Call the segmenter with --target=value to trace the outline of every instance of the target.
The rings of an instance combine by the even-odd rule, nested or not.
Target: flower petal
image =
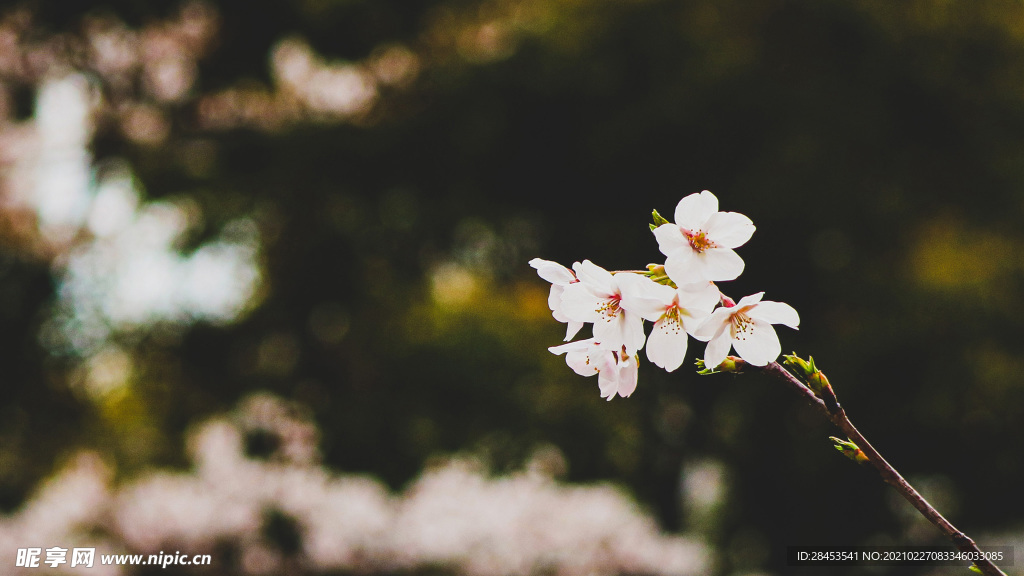
[[[691,310],[701,310],[709,314],[721,298],[721,294],[717,286],[710,282],[705,283],[682,285],[678,288],[677,293],[678,303],[679,307]]]
[[[539,276],[543,279],[555,285],[564,285],[574,281],[576,279],[573,273],[567,268],[555,262],[546,260],[539,258],[534,258],[528,263],[537,270]]]
[[[746,243],[755,231],[755,227],[750,218],[742,214],[733,212],[717,212],[708,219],[705,229],[708,237],[718,245],[727,248],[736,248]]]
[[[570,341],[582,328],[584,324],[583,322],[579,322],[570,320],[567,323],[566,335],[563,341]]]
[[[666,256],[676,250],[683,249],[691,249],[689,242],[678,225],[669,223],[657,227],[653,232],[656,239],[659,245],[659,250]]]
[[[581,376],[587,377],[592,376],[598,372],[591,358],[591,354],[587,351],[571,351],[566,353],[566,364],[576,373]]]
[[[728,328],[733,308],[720,307],[714,310],[691,334],[697,339],[703,341],[709,341],[713,339]]]
[[[705,367],[709,369],[717,368],[726,358],[732,346],[732,342],[729,332],[723,329],[714,336],[708,343],[704,355]]]
[[[744,269],[744,261],[730,248],[712,248],[698,254],[696,259],[701,262],[698,269],[703,279],[711,281],[723,281],[732,280],[738,277]]]
[[[592,376],[597,373],[600,367],[598,361],[606,356],[610,357],[610,352],[600,350],[595,347],[594,338],[576,341],[557,346],[549,347],[549,351],[555,354],[566,354],[566,363],[573,371],[582,376]]]
[[[548,304],[554,318],[560,322],[565,322],[568,320],[561,310],[562,306],[561,298],[565,287],[564,285],[552,284],[549,291]]]
[[[613,399],[619,387],[619,374],[617,368],[613,365],[603,367],[598,374],[598,381],[601,398],[609,400]]]
[[[782,324],[795,329],[799,329],[799,316],[796,310],[789,305],[781,302],[767,301],[762,301],[750,310],[748,314],[752,319],[762,320],[771,324]]]
[[[673,371],[680,367],[686,354],[688,339],[686,332],[682,331],[677,323],[660,320],[654,326],[646,344],[646,355],[651,362],[669,372]]]
[[[709,315],[707,311],[697,308],[681,308],[679,311],[679,318],[682,325],[682,329],[687,333],[692,335],[703,323]]]
[[[760,302],[764,294],[764,291],[750,295],[745,296],[738,301],[734,308],[738,310],[744,307],[752,305]]]
[[[747,329],[745,338],[733,340],[733,346],[739,355],[747,362],[756,366],[763,366],[777,359],[781,352],[781,345],[777,335],[771,324],[762,320],[753,319],[753,325]]]
[[[686,196],[677,205],[674,216],[676,225],[689,230],[695,231],[703,228],[705,222],[714,214],[718,212],[718,199],[709,191],[704,191]]]
[[[625,338],[623,344],[629,354],[633,355],[644,346],[646,338],[643,326],[643,318],[638,315],[633,314],[629,314],[626,320]]]
[[[622,286],[622,307],[631,313],[636,314],[647,320],[656,321],[663,316],[667,307],[672,305],[675,295],[675,290],[668,286],[656,283],[648,278],[637,275],[632,275],[636,280],[630,281],[628,286]]]
[[[588,260],[584,260],[577,270],[577,278],[584,284],[588,286],[590,290],[599,295],[611,295],[614,291],[612,274],[603,268],[595,264]]]
[[[602,300],[593,294],[586,282],[577,282],[564,287],[559,308],[567,319],[579,322],[596,322],[601,320],[603,316],[598,310],[601,305]]]
[[[643,330],[643,319],[639,316],[628,312],[623,309],[615,317],[602,316],[598,321],[594,322],[593,330],[594,338],[602,349],[617,351],[624,346],[629,354],[634,354],[642,348],[646,337]]]
[[[697,253],[693,251],[691,247],[688,245],[667,255],[665,266],[666,274],[678,285],[687,284],[706,280],[702,270],[698,270]]]
[[[570,342],[565,344],[549,347],[548,350],[552,353],[558,355],[573,351],[585,350],[595,345],[594,338]]]
[[[638,379],[638,365],[634,356],[632,356],[618,365],[618,395],[621,397],[628,397],[636,390]]]

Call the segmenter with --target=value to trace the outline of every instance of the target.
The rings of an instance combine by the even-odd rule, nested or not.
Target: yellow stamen
[[[732,314],[730,321],[730,333],[733,340],[745,340],[748,334],[753,330],[754,322],[746,313],[752,308],[748,306]]]
[[[596,311],[604,316],[607,321],[617,316],[621,309],[620,306],[620,297],[613,297],[607,300],[602,301]]]
[[[691,246],[696,252],[701,253],[711,248],[719,247],[715,242],[708,238],[706,232],[702,230],[697,230],[696,232],[686,233],[685,234]]]

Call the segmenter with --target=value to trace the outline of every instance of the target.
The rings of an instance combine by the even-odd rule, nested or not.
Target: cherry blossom
[[[721,294],[716,286],[710,282],[680,286],[675,288],[650,281],[638,285],[643,296],[633,297],[630,308],[635,310],[644,318],[655,323],[646,343],[647,358],[654,364],[670,372],[676,370],[683,362],[687,349],[688,339],[708,316],[719,301]]]
[[[576,269],[576,276],[580,281],[566,286],[561,296],[561,309],[565,316],[574,321],[593,323],[593,337],[604,349],[617,351],[621,347],[625,347],[627,354],[631,355],[644,346],[643,318],[638,314],[629,310],[629,303],[636,292],[638,283],[647,280],[638,274],[626,273],[613,274],[585,259]]]
[[[764,366],[776,359],[781,352],[781,345],[772,324],[783,324],[795,329],[799,327],[799,316],[795,309],[785,303],[761,300],[764,293],[760,292],[743,298],[733,306],[724,306],[717,309],[699,326],[693,335],[698,339],[708,342],[704,357],[705,365],[709,368],[717,367],[723,362],[732,347],[748,363],[757,366]]]
[[[678,204],[675,211],[675,223],[664,224],[653,230],[661,251],[667,258],[665,265],[666,272],[673,281],[680,285],[702,281],[720,281],[736,279],[744,269],[744,262],[733,250],[748,241],[755,229],[751,219],[737,212],[718,212],[718,199],[708,190],[686,196]]]
[[[635,391],[638,378],[638,360],[635,354],[628,354],[623,347],[616,351],[604,349],[592,338],[548,348],[553,354],[566,354],[566,364],[581,376],[591,376],[598,374],[598,381],[601,397],[611,401],[615,396],[628,397]]]
[[[538,258],[530,262],[540,276],[553,284],[548,301],[555,318],[568,324],[567,341],[579,331],[582,324],[593,323],[592,338],[549,348],[554,354],[566,354],[566,363],[581,376],[599,375],[601,397],[629,396],[636,389],[638,353],[646,344],[648,360],[671,373],[679,368],[685,359],[690,336],[708,343],[703,355],[709,369],[719,366],[733,348],[750,365],[764,366],[778,358],[782,349],[773,324],[785,324],[797,330],[800,316],[788,304],[762,300],[763,292],[742,298],[738,303],[719,291],[715,281],[736,279],[744,268],[744,262],[733,250],[747,242],[756,228],[747,216],[738,213],[718,211],[718,199],[707,190],[684,197],[676,207],[674,224],[655,213],[654,233],[666,260],[665,265],[649,264],[645,272],[631,271],[610,272],[588,260],[575,263],[572,269]],[[654,323],[649,337],[644,333],[644,320]]]
[[[564,340],[569,341],[578,333],[584,323],[577,321],[571,320],[563,313],[561,298],[565,287],[578,281],[574,272],[562,265],[555,262],[538,258],[534,258],[528,263],[537,270],[539,276],[552,284],[549,293],[548,303],[554,318],[560,322],[567,323],[567,330]],[[576,262],[575,267],[580,264]]]

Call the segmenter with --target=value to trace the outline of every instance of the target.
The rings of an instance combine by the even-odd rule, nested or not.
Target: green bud
[[[814,372],[816,369],[813,363],[813,356],[809,360],[805,360],[794,354],[783,355],[783,364],[793,368],[798,371],[802,376],[806,376]]]
[[[825,389],[831,390],[830,384],[823,372],[817,371],[807,377],[808,385],[820,396]]]
[[[648,264],[647,267],[648,272],[645,275],[654,282],[676,288],[675,284],[668,276],[663,265],[653,264]]]
[[[794,369],[797,372],[797,376],[804,380],[817,396],[822,397],[824,393],[833,397],[831,386],[826,376],[817,367],[812,356],[805,360],[799,357],[794,354],[783,356],[783,364]]]
[[[852,460],[858,463],[863,463],[868,461],[869,459],[857,445],[851,441],[847,440],[843,440],[837,437],[832,436],[830,438],[833,442],[836,449]]]
[[[669,221],[659,214],[657,210],[652,211],[653,224],[651,225],[652,231],[658,227],[662,225],[670,223]]]
[[[974,564],[973,564],[968,567],[971,571],[979,574],[983,574],[983,572],[981,568]]]
[[[715,368],[708,369],[703,359],[698,359],[696,363],[699,375],[708,375],[722,372],[727,373],[741,373],[747,362],[736,356],[727,356],[725,360]]]
[[[707,368],[705,363],[703,359],[698,358],[695,362],[698,370],[697,373],[699,375],[707,375],[714,374],[718,372],[716,369],[711,369]]]
[[[783,355],[783,364],[789,367],[793,368],[801,373],[802,376],[812,371],[811,364],[799,357],[794,353],[792,354]]]

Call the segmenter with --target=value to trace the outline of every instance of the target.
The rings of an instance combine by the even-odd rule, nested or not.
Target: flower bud
[[[852,460],[860,464],[868,462],[868,458],[860,448],[854,443],[848,440],[843,440],[837,437],[832,436],[830,438],[833,442],[836,449]]]
[[[715,368],[708,369],[703,359],[697,359],[696,363],[699,375],[708,375],[722,372],[727,373],[740,373],[746,365],[746,362],[741,358],[734,356],[727,356],[725,360]]]
[[[790,355],[783,355],[783,364],[790,367],[801,371],[802,375],[805,375],[812,370],[810,363],[797,356],[794,351],[794,353]]]
[[[662,225],[670,223],[667,219],[660,215],[657,210],[653,210],[652,213],[653,224],[651,226],[653,230]]]
[[[664,265],[652,264],[648,264],[646,268],[648,271],[645,275],[650,279],[657,283],[669,286],[675,288],[676,284],[669,278],[665,270]]]
[[[795,353],[791,355],[784,355],[783,363],[799,372],[797,375],[801,377],[815,393],[820,398],[827,388],[826,394],[833,396],[831,386],[826,376],[816,366],[813,357],[805,360],[795,355]]]

